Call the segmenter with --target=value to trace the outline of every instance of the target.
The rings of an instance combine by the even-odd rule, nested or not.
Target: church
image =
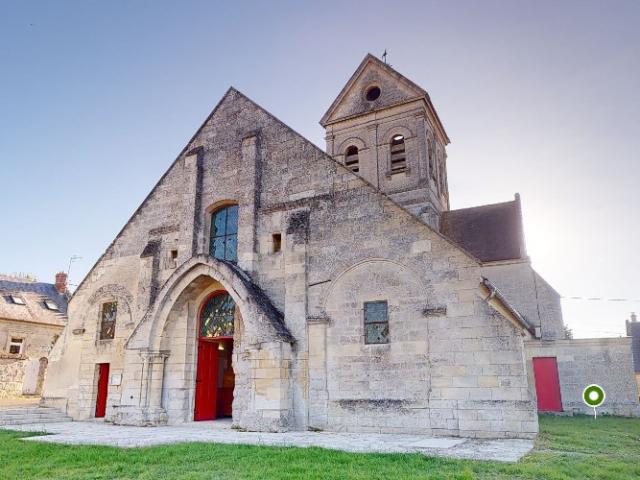
[[[451,211],[447,175],[447,134],[427,92],[376,57],[367,55],[319,122],[327,132],[324,152],[237,90],[230,88],[78,287],[68,304],[68,325],[50,355],[42,400],[78,420],[101,418],[116,424],[149,426],[231,418],[235,429],[276,432],[298,430],[427,434],[484,438],[532,438],[538,431],[535,385],[525,350],[527,340],[562,338],[563,326],[558,294],[533,270],[525,249],[519,196],[501,203]]]

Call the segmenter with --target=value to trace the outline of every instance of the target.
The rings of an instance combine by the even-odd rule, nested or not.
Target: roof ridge
[[[501,206],[509,204],[517,204],[517,199],[513,199],[515,200],[510,200],[501,202],[497,202],[493,203],[461,208],[457,209],[451,209],[447,211],[443,212],[444,213],[457,212],[467,210],[471,210],[486,207],[497,206]]]

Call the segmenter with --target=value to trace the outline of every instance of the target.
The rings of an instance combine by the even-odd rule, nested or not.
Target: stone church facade
[[[525,355],[525,340],[562,334],[558,295],[539,278],[538,285],[524,248],[519,201],[455,211],[450,211],[446,167],[448,137],[426,92],[375,57],[368,54],[320,122],[328,132],[326,154],[235,89],[229,90],[76,290],[68,306],[69,323],[51,355],[44,395],[45,403],[63,408],[75,419],[101,417],[118,424],[146,425],[173,424],[230,416],[237,428],[262,431],[307,430],[404,433],[482,437],[532,437],[538,432],[535,393]],[[505,293],[512,287],[514,301]]]

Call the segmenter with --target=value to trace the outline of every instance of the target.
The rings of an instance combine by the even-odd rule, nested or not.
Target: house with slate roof
[[[18,276],[0,275],[0,399],[20,397],[26,395],[40,395],[46,370],[50,351],[66,325],[68,296],[67,292],[66,273],[57,273],[53,284],[35,281],[27,277]]]

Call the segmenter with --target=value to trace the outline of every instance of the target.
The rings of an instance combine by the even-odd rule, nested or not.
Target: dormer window
[[[45,300],[44,301],[44,305],[45,305],[47,309],[54,311],[59,311],[59,308],[57,304],[51,300],[47,299]]]
[[[403,135],[399,134],[393,136],[390,149],[391,171],[392,174],[406,171],[406,162],[405,139]]]
[[[345,159],[345,166],[354,172],[359,172],[359,154],[357,146],[351,146],[346,150]]]
[[[15,295],[11,295],[9,296],[13,304],[20,305],[26,305],[26,304],[23,298],[19,296]]]

